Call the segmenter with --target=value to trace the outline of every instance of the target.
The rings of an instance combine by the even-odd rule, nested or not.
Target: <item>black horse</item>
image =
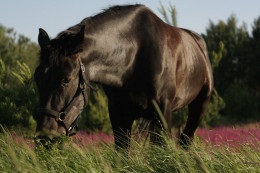
[[[76,133],[76,123],[79,115],[87,104],[91,87],[90,82],[95,82],[102,85],[108,98],[109,113],[114,135],[116,147],[129,148],[131,128],[134,120],[140,117],[151,119],[153,132],[159,132],[161,125],[155,105],[159,105],[168,127],[171,127],[171,112],[188,105],[189,113],[186,125],[180,138],[184,143],[193,138],[195,132],[202,118],[213,89],[213,80],[211,67],[204,40],[196,32],[171,26],[165,23],[149,9],[142,5],[129,5],[127,6],[114,6],[97,15],[90,17],[60,33],[56,38],[50,39],[47,33],[43,29],[39,30],[38,42],[41,48],[39,65],[35,71],[35,78],[40,94],[40,113],[37,122],[37,133],[40,138],[51,138],[61,134],[70,136]],[[151,133],[151,140],[156,141],[156,133]]]

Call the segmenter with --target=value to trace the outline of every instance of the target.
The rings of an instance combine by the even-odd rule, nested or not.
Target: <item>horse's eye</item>
[[[67,87],[70,81],[70,79],[68,78],[63,78],[61,81],[61,85],[66,87],[66,85]]]

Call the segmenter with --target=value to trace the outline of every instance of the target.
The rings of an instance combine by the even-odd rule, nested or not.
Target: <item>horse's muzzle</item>
[[[56,131],[52,130],[52,131],[44,129],[40,131],[37,131],[36,133],[36,137],[34,138],[36,146],[42,146],[46,148],[47,149],[52,149],[52,146],[55,144],[59,143],[60,139],[62,139],[63,136],[65,136],[65,130],[64,130],[60,133]]]

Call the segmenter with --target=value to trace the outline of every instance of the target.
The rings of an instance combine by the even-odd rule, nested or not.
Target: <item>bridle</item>
[[[77,90],[75,94],[69,104],[59,112],[51,109],[44,108],[40,108],[39,111],[41,113],[45,113],[49,116],[53,117],[59,123],[63,123],[64,126],[66,130],[66,135],[69,136],[76,134],[73,132],[78,130],[77,123],[77,121],[79,117],[80,114],[79,113],[71,125],[67,121],[67,116],[72,109],[78,101],[79,100],[81,95],[83,96],[84,102],[84,107],[82,108],[85,108],[87,104],[87,91],[86,93],[87,86],[91,88],[93,88],[89,83],[87,80],[87,78],[85,72],[85,67],[80,58],[79,59],[80,68],[79,73],[79,82]]]

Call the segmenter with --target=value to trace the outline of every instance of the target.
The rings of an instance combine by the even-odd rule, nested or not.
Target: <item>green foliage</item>
[[[9,28],[5,28],[4,26],[0,25],[0,56],[5,63],[7,67],[16,72],[15,68],[17,64],[15,63],[18,61],[26,63],[30,68],[30,69],[34,69],[37,61],[37,57],[39,50],[38,44],[30,42],[30,39],[22,35],[17,36],[17,34],[14,30]]]
[[[209,103],[207,108],[203,119],[204,119],[201,124],[203,127],[212,126],[221,125],[220,122],[221,115],[220,112],[224,109],[226,105],[223,98],[219,96],[219,95],[216,89],[214,89]]]
[[[5,82],[4,79],[6,76],[5,77],[6,71],[5,64],[1,58],[0,59],[0,88],[2,85],[3,87]]]
[[[170,3],[169,2],[169,7],[166,11],[166,9],[162,4],[160,0],[160,8],[158,9],[161,14],[162,14],[165,21],[167,23],[173,26],[177,26],[177,11],[175,7],[176,6],[174,6]],[[171,19],[169,19],[168,14],[169,12],[169,14],[171,17]],[[167,12],[168,10],[168,13]]]
[[[27,64],[23,63],[20,63],[18,60],[17,62],[17,66],[18,64],[20,71],[19,69],[19,73],[13,72],[12,73],[20,82],[21,84],[22,82],[23,86],[25,86],[31,83],[32,76],[31,71]]]
[[[207,45],[210,53],[210,57],[214,56],[215,52],[221,52],[220,56],[221,60],[217,67],[214,70],[215,86],[219,93],[223,95],[225,91],[231,83],[237,79],[243,78],[248,68],[245,64],[245,61],[247,58],[249,46],[249,35],[247,31],[245,26],[243,25],[239,27],[237,25],[237,20],[233,14],[227,20],[227,22],[221,21],[219,23],[215,24],[211,21],[208,28],[207,27],[206,35],[203,35]],[[220,47],[220,43],[224,45]]]
[[[177,134],[178,132],[178,135],[180,135],[182,131],[182,130],[184,127],[185,126],[188,115],[188,108],[187,106],[183,108],[172,113],[172,123],[173,127],[174,127],[178,130]]]
[[[259,97],[255,95],[253,90],[249,88],[244,84],[240,82],[237,81],[230,85],[225,94],[224,98],[226,102],[226,105],[225,114],[228,115],[227,118],[230,121],[228,122],[245,123],[257,121],[260,121],[260,117],[259,114],[260,110],[259,103]]]
[[[250,43],[249,47],[252,49],[249,49],[248,53],[248,57],[245,65],[243,66],[247,66],[247,72],[245,76],[246,80],[247,78],[248,86],[254,90],[256,95],[260,96],[260,80],[255,80],[259,78],[260,74],[260,51],[260,17],[258,17],[254,22],[253,26],[252,27],[252,36],[250,39]]]
[[[237,26],[237,20],[234,15],[233,15],[228,18],[226,22],[220,21],[215,25],[212,21],[210,24],[205,35],[203,35],[206,41],[210,54],[212,64],[214,71],[215,87],[224,99],[226,106],[222,113],[222,123],[228,122],[229,124],[246,122],[251,121],[259,121],[259,116],[260,108],[259,80],[255,80],[260,76],[260,60],[259,62],[260,51],[259,46],[260,34],[260,18],[256,19],[253,26],[252,37],[250,37],[245,25]],[[219,57],[220,61],[215,57],[215,56]],[[218,61],[214,61],[215,58]]]
[[[87,130],[88,131],[102,131],[106,133],[112,132],[111,131],[111,126],[108,111],[107,99],[104,92],[100,87],[99,90],[95,92],[92,92],[90,97],[89,104],[86,111],[82,113],[80,120],[80,127]]]
[[[206,110],[206,111],[204,115],[202,123],[201,121],[201,126],[204,127],[212,126],[221,125],[222,121],[220,121],[221,117],[220,111],[224,110],[224,109],[226,105],[223,98],[219,96],[218,92],[214,89],[209,103]],[[183,129],[187,119],[188,113],[188,108],[187,106],[182,109],[172,113],[172,123],[175,128],[177,128],[178,132],[179,135],[182,129]]]
[[[6,28],[0,24],[0,101],[0,124],[7,127],[11,129],[29,130],[33,133],[36,124],[33,117],[36,113],[36,110],[38,106],[38,96],[32,79],[33,77],[31,70],[35,68],[35,66],[39,49],[37,45],[33,43],[26,37],[22,35],[17,36],[16,32],[12,29]]]
[[[12,72],[14,78],[12,83],[6,83],[4,79],[5,79],[7,75],[11,77],[8,72],[4,70],[6,68],[2,68],[0,78],[0,101],[1,99],[0,106],[0,124],[13,129],[19,129],[17,128],[23,129],[32,130],[36,124],[33,118],[33,115],[36,111],[37,104],[38,102],[37,98],[38,98],[35,88],[34,84],[32,82],[32,77],[31,72],[28,66],[23,63],[17,62],[18,70],[19,68],[19,73]],[[6,67],[1,58],[0,63],[2,67]]]
[[[209,53],[210,60],[211,62],[212,69],[214,72],[214,68],[215,69],[218,67],[221,60],[226,53],[225,46],[223,42],[221,40],[219,43],[219,46],[217,50],[213,50],[210,52]]]

